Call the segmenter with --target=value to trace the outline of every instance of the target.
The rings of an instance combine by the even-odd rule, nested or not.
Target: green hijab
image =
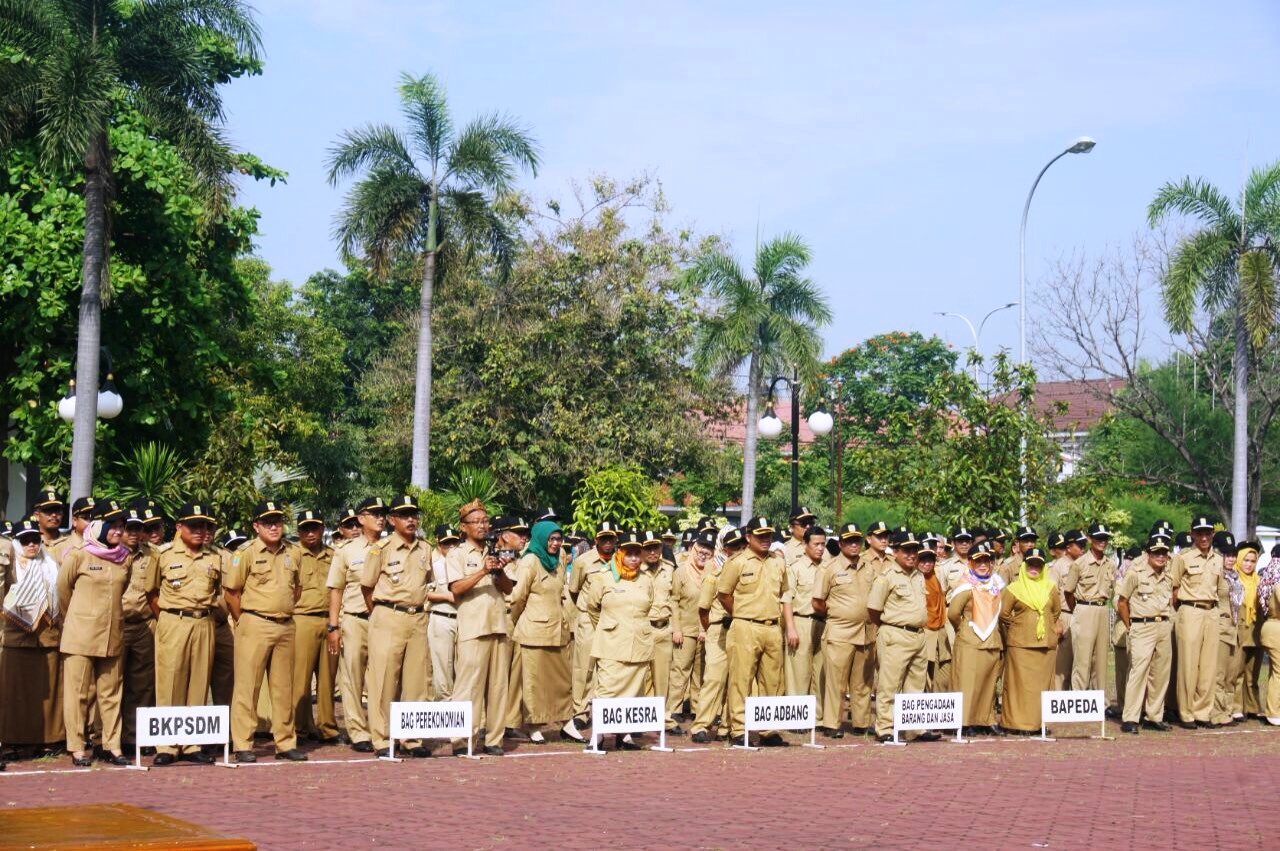
[[[561,531],[559,524],[549,520],[543,520],[534,524],[531,531],[531,538],[525,552],[535,555],[546,570],[550,572],[555,570],[559,563],[559,556],[548,553],[547,546],[548,539],[551,535]]]

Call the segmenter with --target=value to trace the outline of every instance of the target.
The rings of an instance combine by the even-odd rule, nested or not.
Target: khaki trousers
[[[451,701],[471,700],[473,717],[471,738],[474,748],[482,718],[492,715],[492,723],[487,723],[484,747],[501,747],[504,733],[502,722],[507,705],[507,695],[511,654],[510,643],[506,635],[496,634],[458,641],[454,688]],[[453,740],[454,748],[466,745],[464,739]]]
[[[151,707],[155,705],[155,634],[156,622],[153,618],[134,623],[125,623],[123,629],[123,644],[122,661],[123,669],[122,726],[122,742],[131,745],[136,744],[136,710],[140,707]]]
[[[574,629],[572,668],[573,713],[575,718],[588,718],[589,704],[594,690],[594,677],[596,660],[590,654],[594,632],[594,628],[588,615],[580,611]]]
[[[95,702],[102,725],[102,745],[107,751],[119,752],[121,748],[122,656],[96,657],[77,655],[63,655],[63,710],[67,750],[73,753],[85,751],[85,737],[90,719],[90,705]]]
[[[707,628],[704,646],[704,664],[701,687],[697,694],[694,710],[695,718],[691,732],[708,731],[717,719],[723,716],[728,673],[728,660],[726,643],[727,631],[723,624],[713,623]]]
[[[849,695],[853,727],[870,728],[873,722],[872,716],[871,697],[875,673],[873,645],[855,645],[823,641],[822,648],[824,680],[822,704],[822,716],[825,726],[835,729],[840,729],[844,716],[842,710],[845,694]]]
[[[297,744],[294,721],[294,669],[295,631],[293,622],[277,623],[245,612],[237,623],[235,647],[235,679],[231,713],[233,749],[237,751],[253,750],[253,735],[258,725],[258,704],[264,678],[268,681],[271,708],[271,732],[278,752],[293,749]]]
[[[1166,695],[1171,669],[1172,645],[1172,622],[1135,623],[1130,627],[1127,638],[1129,665],[1125,687],[1122,721],[1137,723],[1145,719],[1156,722],[1162,722]]]
[[[668,727],[675,725],[675,714],[680,713],[687,698],[692,703],[701,686],[704,654],[704,642],[697,640],[697,632],[684,634],[683,642],[680,647],[673,647],[671,670],[668,682],[666,713],[666,722]]]
[[[510,648],[510,659],[507,692],[507,701],[503,724],[507,729],[517,729],[523,725],[527,712],[524,702],[523,679],[524,679],[522,646],[512,641]]]
[[[1073,633],[1072,629],[1073,619],[1072,613],[1063,611],[1059,619],[1064,624],[1066,630],[1057,644],[1053,690],[1069,690],[1071,686],[1074,655],[1072,651]]]
[[[1265,652],[1260,646],[1241,647],[1237,660],[1237,672],[1234,680],[1236,684],[1233,703],[1233,714],[1255,715],[1260,713],[1259,690],[1261,667]]]
[[[927,665],[925,657],[925,637],[923,632],[917,633],[889,625],[881,625],[877,632],[876,649],[879,666],[876,687],[876,701],[877,707],[876,732],[878,736],[892,735],[894,696],[898,693],[922,693],[926,687]]]
[[[342,634],[342,652],[340,658],[341,674],[339,681],[342,698],[344,718],[348,736],[353,743],[371,740],[368,717],[363,703],[366,677],[369,661],[368,647],[369,635],[369,619],[343,612],[340,622]]]
[[[457,648],[457,617],[448,617],[443,614],[430,614],[428,624],[428,636],[429,654],[431,659],[432,685],[436,701],[447,701],[451,699],[455,678],[455,664]]]
[[[674,651],[672,640],[672,631],[669,624],[666,628],[653,628],[654,646],[654,657],[650,664],[650,670],[644,681],[643,696],[658,696],[666,699],[668,694],[671,668]]]
[[[729,706],[729,738],[741,736],[745,730],[745,700],[748,695],[775,696],[781,693],[783,674],[782,634],[778,624],[766,625],[735,617],[731,624],[726,644],[729,672],[728,702]]]
[[[646,679],[650,676],[650,662],[629,662],[605,659],[596,659],[596,696],[603,698],[642,697]]]
[[[394,701],[423,701],[427,699],[427,612],[411,614],[376,605],[369,619],[368,663],[368,720],[373,743],[378,750],[388,748],[390,744],[389,723],[390,704]],[[401,743],[407,748],[417,747],[421,740],[407,739]]]
[[[823,722],[822,679],[823,665],[822,644],[825,622],[811,617],[795,616],[795,623],[799,638],[799,644],[795,650],[786,647],[784,658],[785,693],[789,695],[800,695],[811,694],[818,698],[816,702],[816,724],[821,726]]]
[[[323,740],[338,736],[333,696],[337,659],[329,654],[327,648],[327,616],[296,615],[294,619],[295,639],[293,687],[295,728],[305,734],[314,734]],[[313,675],[316,683],[316,709],[313,719],[311,692]]]
[[[161,611],[156,627],[156,706],[196,706],[205,705],[209,691],[214,652],[215,632],[213,619],[207,617],[199,619],[185,618]],[[174,746],[157,746],[157,753],[177,754],[180,749]]]
[[[1071,683],[1071,690],[1105,689],[1105,680],[1110,632],[1109,614],[1106,606],[1078,604],[1073,612],[1072,642],[1073,664]]]
[[[1202,609],[1185,604],[1178,607],[1175,619],[1175,633],[1178,649],[1177,692],[1178,711],[1182,722],[1211,721],[1216,686],[1219,637],[1219,612],[1215,609]]]
[[[1267,718],[1280,721],[1280,619],[1272,617],[1263,622],[1260,633],[1260,643],[1268,655],[1270,668],[1266,695],[1262,713]]]
[[[1227,641],[1224,634],[1218,645],[1217,675],[1211,719],[1214,724],[1228,724],[1232,719],[1232,714],[1235,697],[1235,682],[1232,678],[1233,669],[1243,670],[1243,658],[1239,647]],[[1235,640],[1235,624],[1230,624],[1232,633],[1231,638]]]
[[[227,620],[217,621],[215,618],[213,653],[209,685],[212,697],[212,705],[228,705],[232,703],[235,680],[234,676],[235,632]]]

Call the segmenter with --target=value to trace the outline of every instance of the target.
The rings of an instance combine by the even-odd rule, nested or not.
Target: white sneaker
[[[561,734],[562,738],[570,739],[579,743],[585,743],[585,738],[576,725],[575,721],[571,717],[561,729]]]
[[[546,740],[540,730],[536,730],[529,735],[530,741],[534,744],[545,744]]]

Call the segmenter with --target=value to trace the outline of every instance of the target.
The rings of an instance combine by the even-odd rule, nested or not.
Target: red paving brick
[[[1108,742],[1077,738],[1048,743],[1025,740],[919,743],[896,749],[869,743],[817,751],[798,747],[748,752],[714,746],[706,750],[588,756],[558,745],[524,746],[512,753],[545,755],[505,759],[278,764],[271,760],[233,770],[183,764],[142,773],[104,767],[76,773],[65,759],[51,764],[18,763],[0,776],[0,805],[7,807],[119,801],[145,806],[274,848],[398,847],[575,849],[801,847],[806,848],[1276,848],[1280,842],[1280,810],[1268,801],[1280,777],[1280,732],[1250,724],[1224,731],[1149,733]],[[314,760],[355,758],[345,747],[312,751]],[[50,773],[21,774],[39,766]]]

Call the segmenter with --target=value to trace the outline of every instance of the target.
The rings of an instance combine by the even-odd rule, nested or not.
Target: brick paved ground
[[[840,847],[911,848],[1280,848],[1280,805],[1273,803],[1280,778],[1280,732],[1250,723],[1222,731],[1151,733],[1109,741],[1061,739],[1055,743],[981,739],[972,744],[919,743],[896,749],[858,740],[859,744],[818,751],[797,747],[749,752],[713,747],[696,751],[619,753],[595,758],[559,745],[521,746],[504,759],[328,762],[358,756],[343,748],[316,749],[307,765],[266,762],[231,770],[185,764],[144,773],[103,767],[75,772],[66,760],[14,764],[0,778],[0,805],[7,807],[120,801],[138,804],[258,842],[261,848],[384,847],[615,849],[640,848]]]

